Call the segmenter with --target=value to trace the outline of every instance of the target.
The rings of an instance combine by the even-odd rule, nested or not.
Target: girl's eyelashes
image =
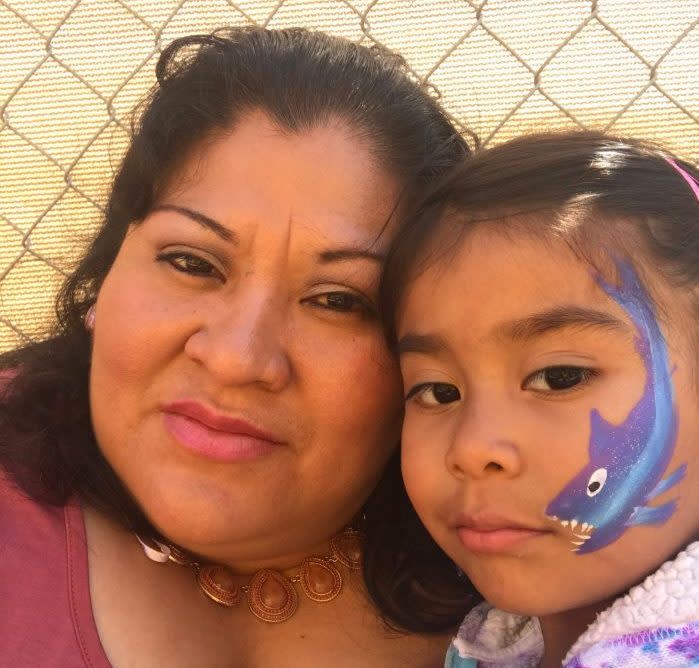
[[[591,368],[569,365],[557,365],[543,368],[529,375],[522,384],[522,390],[530,390],[543,394],[549,394],[569,392],[583,387],[600,374],[599,370]],[[451,383],[435,382],[424,382],[416,385],[410,389],[405,398],[405,402],[412,401],[426,408],[443,406],[461,400],[461,394],[458,388]]]
[[[522,384],[522,389],[545,393],[564,392],[586,385],[595,377],[599,375],[599,371],[591,368],[569,365],[559,365],[542,368],[529,375]]]
[[[449,383],[437,383],[422,383],[417,385],[410,389],[405,399],[407,401],[412,400],[426,407],[434,407],[449,404],[460,400],[461,396],[457,387]]]
[[[223,280],[223,276],[220,270],[215,267],[213,263],[191,252],[178,250],[159,253],[156,257],[158,261],[167,263],[178,272],[192,276],[208,278],[215,278]]]

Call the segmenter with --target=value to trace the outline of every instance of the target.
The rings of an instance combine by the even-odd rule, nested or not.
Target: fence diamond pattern
[[[427,84],[462,130],[476,133],[483,144],[496,143],[525,131],[574,127],[593,127],[660,140],[690,160],[699,157],[699,0],[277,0],[0,0],[0,352],[45,332],[57,286],[99,223],[108,185],[127,143],[130,111],[152,83],[155,62],[161,48],[175,37],[233,24],[256,24],[274,28],[298,25],[325,30],[366,44],[381,43],[404,54],[415,77]]]

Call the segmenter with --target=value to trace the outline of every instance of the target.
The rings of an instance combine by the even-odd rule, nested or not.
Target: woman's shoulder
[[[0,601],[0,646],[2,650],[2,665],[56,665],[85,668],[87,654],[93,644],[90,632],[89,586],[84,525],[80,505],[72,502],[63,507],[39,503],[23,491],[0,469]]]
[[[0,556],[0,601],[15,601],[24,608],[28,607],[23,601],[33,600],[38,604],[42,598],[59,598],[65,587],[68,535],[70,525],[65,508],[43,504],[33,499],[14,482],[10,475],[0,469]],[[0,615],[0,629],[6,620],[6,614]]]
[[[35,552],[46,553],[46,549],[52,547],[64,548],[66,531],[65,510],[64,506],[53,506],[36,501],[15,482],[11,475],[0,468],[0,533],[3,537],[3,541],[0,545],[0,552],[12,546],[18,547],[21,545],[29,550],[28,558]],[[76,504],[70,503],[70,508],[75,510]],[[8,558],[11,556],[5,553],[4,557]],[[5,559],[1,559],[2,564],[6,563]]]
[[[15,561],[24,564],[24,569],[44,555],[55,557],[65,552],[66,538],[66,510],[80,516],[78,503],[70,503],[68,507],[46,504],[37,500],[26,490],[20,481],[21,476],[15,477],[13,467],[10,463],[0,460],[0,536],[4,537],[0,545],[0,562],[4,566]],[[12,391],[12,382],[19,377],[17,369],[0,369],[0,405],[5,405],[8,393]],[[22,446],[22,442],[12,443],[16,438],[11,431],[7,432],[6,425],[3,421],[2,445],[5,452],[16,446]],[[17,470],[24,470],[21,463],[17,463]],[[0,582],[4,583],[8,578],[3,578]]]

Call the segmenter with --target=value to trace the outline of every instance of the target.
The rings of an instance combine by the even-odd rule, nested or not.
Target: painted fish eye
[[[587,484],[587,495],[590,497],[594,497],[601,491],[605,484],[607,477],[607,470],[604,468],[599,468],[592,473]]]

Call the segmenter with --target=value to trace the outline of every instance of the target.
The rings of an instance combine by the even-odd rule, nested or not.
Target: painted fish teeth
[[[548,516],[548,519],[554,520],[560,523],[564,527],[569,528],[573,533],[573,537],[579,540],[584,541],[591,539],[591,534],[595,528],[593,524],[585,522],[581,522],[574,518],[569,520],[561,519],[556,516]]]

